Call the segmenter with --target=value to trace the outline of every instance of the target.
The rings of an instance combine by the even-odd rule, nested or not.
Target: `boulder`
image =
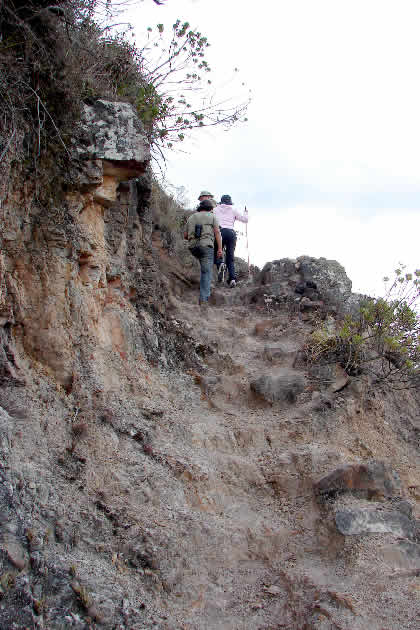
[[[285,340],[278,343],[265,346],[263,355],[266,360],[272,363],[278,363],[280,362],[288,366],[292,367],[299,349],[299,344],[289,340]]]
[[[303,391],[306,385],[306,380],[304,375],[298,371],[286,368],[279,368],[278,370],[262,375],[250,383],[251,390],[261,398],[269,402],[287,402],[292,403],[296,400],[296,396]]]
[[[317,309],[321,309],[325,306],[336,311],[345,312],[354,312],[361,297],[351,293],[352,284],[343,267],[336,260],[319,259],[307,256],[302,256],[295,260],[284,258],[267,263],[263,268],[259,278],[260,285],[269,286],[270,292],[275,296],[293,296],[299,300],[297,296],[301,295],[301,310],[306,312]]]
[[[331,305],[341,306],[343,302],[347,302],[351,295],[352,282],[348,277],[343,266],[336,261],[323,258],[318,259],[307,256],[303,256],[297,259],[297,268],[302,278],[303,282],[308,283],[315,284],[319,293],[323,299]]]
[[[335,378],[334,382],[332,382],[330,386],[330,390],[332,393],[336,393],[340,391],[349,384],[350,380],[350,376],[346,372],[339,364],[336,364],[335,369]]]
[[[301,282],[301,279],[296,267],[297,260],[285,258],[283,259],[276,260],[266,263],[261,272],[260,281],[262,285],[272,284],[281,281],[286,281],[292,278],[296,281],[296,284]]]
[[[99,99],[90,105],[85,104],[83,112],[79,139],[75,149],[76,156],[82,160],[104,160],[104,175],[116,176],[120,179],[128,179],[143,173],[146,165],[150,159],[150,148],[141,122],[131,104],[120,102],[112,102]]]
[[[326,497],[330,497],[345,493],[350,493],[364,498],[383,497],[394,497],[400,495],[401,491],[401,481],[397,473],[383,462],[374,460],[364,463],[357,463],[345,465],[336,469],[318,481],[314,486],[316,494]]]
[[[390,533],[396,536],[411,539],[415,539],[416,529],[415,522],[404,514],[398,511],[383,510],[379,508],[372,509],[368,508],[352,508],[338,510],[335,515],[335,520],[338,531],[344,535],[357,535],[375,533]]]
[[[282,297],[286,295],[294,295],[294,289],[301,281],[301,277],[296,268],[296,261],[286,258],[266,263],[259,276],[259,283],[264,286],[269,288],[270,294],[274,297]]]

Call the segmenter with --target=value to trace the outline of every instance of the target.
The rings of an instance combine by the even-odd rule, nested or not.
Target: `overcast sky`
[[[188,21],[209,38],[213,82],[222,83],[227,95],[234,86],[226,78],[239,66],[240,76],[253,91],[248,123],[228,132],[198,130],[193,141],[185,142],[182,153],[174,153],[169,159],[167,177],[174,186],[184,186],[192,203],[202,188],[211,190],[217,198],[227,193],[241,209],[246,204],[250,213],[249,238],[251,261],[260,266],[277,258],[305,255],[335,259],[344,265],[356,292],[381,293],[383,276],[391,273],[400,260],[411,268],[420,267],[419,245],[420,223],[420,82],[418,78],[420,59],[420,3],[416,0],[266,0],[262,2],[238,0],[168,0],[162,8],[148,0],[130,14],[139,35],[150,24],[164,23],[169,29],[177,17]],[[239,253],[245,255],[244,240],[240,242]]]

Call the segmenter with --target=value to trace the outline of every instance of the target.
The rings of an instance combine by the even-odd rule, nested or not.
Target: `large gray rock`
[[[259,280],[262,285],[270,287],[270,293],[274,296],[279,296],[287,293],[294,292],[294,288],[301,282],[301,277],[298,272],[297,261],[286,258],[266,263],[262,270]]]
[[[251,390],[260,397],[269,402],[294,402],[297,395],[303,391],[306,385],[306,380],[304,375],[300,372],[286,368],[279,368],[278,370],[262,375],[258,378],[250,383]]]
[[[251,277],[251,278],[257,274],[261,271],[254,265],[249,266],[247,261],[239,257],[235,257],[234,261],[237,280],[242,281],[247,281]]]
[[[400,495],[401,491],[401,482],[398,473],[381,461],[371,460],[372,461],[361,463],[355,463],[342,466],[333,471],[318,481],[314,487],[317,495],[330,497],[340,494],[349,493],[369,499],[377,497],[394,497]]]
[[[323,258],[318,259],[306,256],[303,256],[297,259],[297,268],[302,278],[303,282],[308,282],[315,283],[318,291],[322,299],[330,304],[339,306],[343,303],[347,302],[351,295],[352,282],[348,277],[343,266],[336,261]]]
[[[79,143],[76,147],[76,153],[79,158],[85,160],[96,160],[101,159],[111,162],[123,162],[134,174],[143,172],[145,163],[150,160],[150,149],[143,126],[131,104],[119,102],[111,102],[103,100],[98,100],[92,105],[84,105]],[[108,165],[108,171],[112,167]]]
[[[404,514],[399,511],[389,511],[380,509],[356,508],[338,510],[335,515],[335,520],[337,528],[342,535],[357,535],[375,533],[390,533],[396,536],[410,539],[414,539],[416,534],[416,526],[414,521]]]
[[[302,256],[294,260],[286,258],[269,262],[263,267],[259,280],[262,285],[268,287],[272,296],[284,298],[294,296],[299,302],[299,295],[301,302],[301,310],[321,309],[324,305],[339,311],[352,312],[356,310],[361,296],[357,296],[351,293],[352,284],[343,267],[336,260],[319,259],[307,256]]]

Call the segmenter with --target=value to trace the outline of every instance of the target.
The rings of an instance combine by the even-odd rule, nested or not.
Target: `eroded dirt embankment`
[[[161,324],[161,334],[183,339],[194,358],[186,371],[163,365],[160,338],[156,342],[156,358],[118,356],[118,363],[102,362],[103,374],[110,375],[94,388],[91,373],[78,374],[71,391],[52,381],[49,371],[34,363],[26,373],[26,386],[1,388],[3,509],[2,561],[5,580],[1,613],[6,627],[88,627],[88,617],[99,627],[222,629],[317,628],[417,628],[418,578],[413,574],[420,557],[415,536],[407,536],[395,526],[381,533],[342,535],[334,519],[338,509],[404,513],[408,505],[418,510],[420,474],[416,437],[416,403],[411,394],[372,389],[355,380],[336,393],[310,380],[298,353],[313,323],[292,309],[247,306],[250,288],[247,284],[233,293],[222,291],[204,319],[196,301],[196,292],[186,287],[171,298],[171,313],[164,326],[145,313],[143,326],[151,337]],[[363,494],[344,491],[320,500],[313,483],[344,464],[381,460],[401,478],[392,491]],[[279,398],[273,402],[255,394],[249,385],[263,376],[282,375]],[[370,487],[377,490],[378,480],[371,474]]]

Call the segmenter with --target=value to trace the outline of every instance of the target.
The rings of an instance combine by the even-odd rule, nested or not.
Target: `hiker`
[[[191,254],[199,260],[201,269],[200,284],[200,292],[199,303],[201,307],[207,305],[210,295],[212,274],[214,258],[214,243],[216,242],[217,255],[222,258],[222,241],[218,222],[213,213],[213,204],[210,198],[201,201],[196,211],[188,219],[184,236],[189,242],[189,247]]]
[[[248,220],[248,214],[246,208],[244,214],[239,213],[234,207],[230,195],[223,195],[219,205],[214,209],[214,213],[219,222],[222,239],[222,249],[226,246],[226,263],[229,274],[229,287],[235,287],[236,283],[236,277],[234,263],[234,255],[236,244],[236,233],[233,228],[236,219],[247,224]],[[218,271],[224,258],[218,256],[215,250],[215,261]],[[218,278],[220,282],[220,272]]]
[[[207,191],[201,191],[199,196],[198,199],[200,202],[206,200],[210,200],[212,203],[214,208],[217,205],[216,200],[215,202],[213,194]]]

